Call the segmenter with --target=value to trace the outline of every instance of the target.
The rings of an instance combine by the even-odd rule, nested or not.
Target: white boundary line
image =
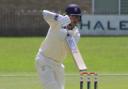
[[[100,76],[128,76],[128,74],[97,74]],[[65,76],[79,76],[79,74],[65,74]]]
[[[36,74],[0,74],[0,77],[35,77],[39,75]],[[100,76],[128,76],[128,74],[97,74]],[[65,76],[71,76],[69,77],[79,76],[79,74],[65,74]]]

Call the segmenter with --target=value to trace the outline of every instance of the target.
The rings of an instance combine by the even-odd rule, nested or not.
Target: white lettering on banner
[[[82,18],[82,24],[80,26],[81,29],[80,30],[81,35],[128,35],[128,16],[124,16],[112,15],[83,15]]]

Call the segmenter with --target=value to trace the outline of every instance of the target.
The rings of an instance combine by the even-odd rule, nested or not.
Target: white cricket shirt
[[[47,35],[45,39],[42,43],[39,50],[38,55],[43,55],[50,58],[59,63],[62,63],[64,59],[65,58],[67,53],[69,50],[67,44],[66,39],[65,39],[67,35],[67,29],[63,28],[63,27],[68,25],[71,22],[69,17],[67,15],[65,16],[58,14],[45,10],[43,10],[43,13],[42,13],[45,20],[49,25],[50,27]],[[78,42],[78,41],[80,37],[80,35],[77,27],[76,27],[68,33],[72,34],[76,41]]]

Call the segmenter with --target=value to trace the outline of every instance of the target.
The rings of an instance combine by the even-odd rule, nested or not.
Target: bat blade
[[[88,69],[87,68],[84,62],[79,50],[76,43],[74,38],[71,36],[67,36],[66,41],[67,39],[68,46],[70,50],[74,60],[77,66],[80,71],[84,71]]]

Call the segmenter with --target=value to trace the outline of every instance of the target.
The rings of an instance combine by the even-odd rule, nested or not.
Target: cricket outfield
[[[98,88],[101,89],[128,89],[128,84],[127,86],[128,80],[128,64],[128,54],[127,56],[128,48],[128,37],[82,37],[78,45],[81,53],[84,59],[89,71],[93,71],[98,73],[100,75],[99,78],[99,83]],[[31,37],[11,38],[7,38],[1,37],[0,40],[0,89],[41,89],[41,86],[39,80],[35,71],[34,60],[36,54],[40,45],[40,44],[44,38],[40,37]],[[64,62],[65,66],[65,73],[66,71],[65,78],[65,82],[66,80],[65,87],[67,89],[79,89],[79,77],[77,69],[73,63],[74,63],[70,55],[68,55],[68,56]],[[85,89],[86,89],[86,84],[85,84],[84,88]]]

